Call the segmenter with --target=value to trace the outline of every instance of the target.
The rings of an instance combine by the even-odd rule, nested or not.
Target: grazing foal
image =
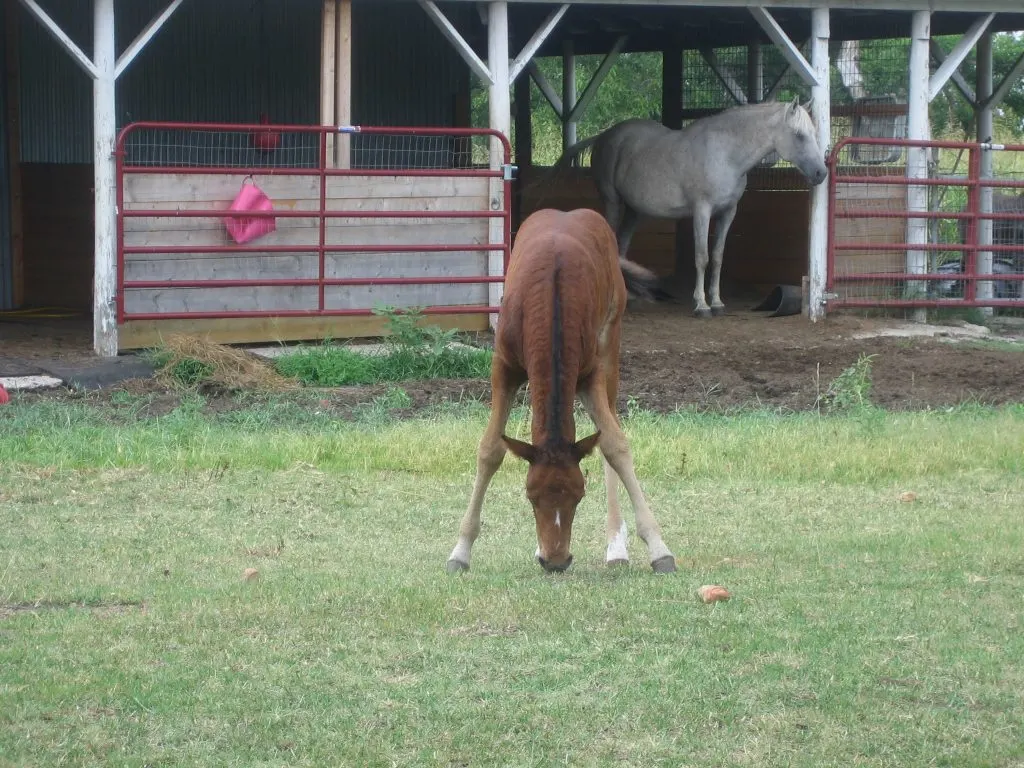
[[[603,455],[608,502],[607,563],[628,562],[626,526],[621,516],[616,489],[616,475],[623,481],[634,509],[638,534],[646,542],[654,572],[665,573],[676,570],[675,558],[665,544],[637,480],[630,449],[615,412],[619,371],[620,328],[627,297],[614,233],[600,213],[585,209],[568,212],[541,210],[528,217],[519,230],[508,273],[496,333],[491,375],[492,401],[490,417],[479,446],[476,479],[457,543],[446,565],[450,573],[469,569],[472,546],[480,531],[480,511],[489,482],[502,463],[506,448],[529,463],[525,490],[534,510],[538,543],[537,560],[546,571],[564,571],[571,563],[570,545],[574,511],[584,495],[585,484],[579,462],[598,445]],[[517,390],[529,381],[532,416],[532,445],[503,435]],[[578,442],[572,406],[578,394],[599,431]]]

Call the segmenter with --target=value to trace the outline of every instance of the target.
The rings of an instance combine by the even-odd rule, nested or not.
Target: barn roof
[[[749,11],[750,0],[649,0],[643,3],[632,0],[563,0],[572,7],[537,54],[541,56],[560,55],[563,40],[571,37],[577,54],[607,53],[621,35],[629,35],[624,51],[656,51],[673,42],[685,48],[743,46],[754,40],[770,41]],[[793,40],[805,40],[810,32],[811,7],[831,8],[831,36],[833,40],[903,38],[909,36],[913,10],[932,10],[932,35],[962,34],[982,13],[998,12],[990,28],[994,31],[1024,31],[1024,9],[1020,0],[816,0],[776,0],[762,3]],[[511,0],[508,5],[511,49],[521,48],[558,2],[535,0]],[[485,30],[461,30],[474,46],[486,49]],[[464,4],[471,0],[448,0],[447,4]]]

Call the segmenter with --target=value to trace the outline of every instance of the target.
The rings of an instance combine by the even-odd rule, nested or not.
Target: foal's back
[[[626,290],[619,266],[615,236],[604,217],[589,208],[566,212],[544,208],[530,215],[519,229],[506,278],[496,337],[496,351],[507,361],[527,371],[531,368],[530,349],[548,348],[554,321],[554,299],[557,294],[562,347],[585,367],[596,354],[599,340],[610,324],[619,321],[626,305]]]

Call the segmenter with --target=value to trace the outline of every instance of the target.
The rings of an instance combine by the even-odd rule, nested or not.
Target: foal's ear
[[[531,444],[502,435],[502,440],[509,451],[520,458],[530,463],[534,462],[537,456],[537,449]]]
[[[573,447],[573,455],[576,461],[580,461],[591,453],[598,445],[601,433],[597,430],[594,434],[575,443]]]

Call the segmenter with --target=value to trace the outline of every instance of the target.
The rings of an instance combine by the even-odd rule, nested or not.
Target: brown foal
[[[620,328],[627,297],[625,285],[620,266],[615,236],[605,219],[592,209],[568,211],[540,210],[528,217],[519,230],[505,282],[504,295],[497,326],[491,375],[492,399],[490,418],[479,445],[475,485],[447,566],[450,573],[469,569],[472,546],[480,531],[480,512],[488,485],[509,450],[529,463],[525,490],[534,510],[538,543],[536,558],[546,571],[564,571],[571,563],[570,543],[574,514],[586,488],[579,462],[597,446],[603,455],[608,504],[606,563],[628,563],[626,526],[618,503],[616,476],[623,482],[635,513],[637,532],[647,546],[653,570],[659,573],[676,571],[675,558],[665,544],[636,477],[631,452],[615,411],[619,377]],[[528,381],[532,414],[532,445],[503,435],[516,392]],[[572,407],[578,395],[597,428],[597,433],[578,441]]]

